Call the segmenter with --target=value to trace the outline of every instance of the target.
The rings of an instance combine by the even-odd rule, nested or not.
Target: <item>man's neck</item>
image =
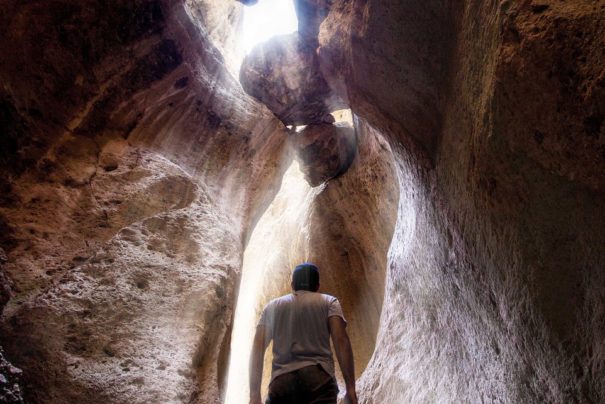
[[[319,291],[313,291],[301,289],[300,289],[296,291],[293,291],[293,295],[294,293],[295,295],[301,293],[316,293]]]

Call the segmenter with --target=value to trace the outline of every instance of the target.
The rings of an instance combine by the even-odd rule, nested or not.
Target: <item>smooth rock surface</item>
[[[373,402],[497,402],[534,402],[601,401],[605,395],[603,380],[602,324],[605,279],[600,269],[605,261],[605,251],[596,247],[604,244],[605,196],[602,184],[605,160],[601,159],[600,112],[599,82],[603,75],[602,29],[597,23],[605,11],[603,4],[542,2],[492,4],[470,0],[463,7],[449,10],[438,2],[335,1],[320,31],[321,68],[333,89],[347,95],[353,111],[389,139],[395,156],[400,193],[397,225],[389,253],[387,279],[380,329],[373,357],[359,381],[362,401]],[[568,167],[567,159],[584,162]]]
[[[294,4],[298,21],[298,33],[306,42],[318,44],[319,27],[330,11],[332,0],[294,0]]]
[[[367,1],[363,0],[343,1],[336,0],[329,3],[330,10],[320,27],[318,52],[321,72],[333,91],[349,104],[355,113],[365,118],[378,129],[389,130],[387,122],[395,122],[404,129],[407,134],[418,141],[429,153],[433,153],[437,146],[447,85],[448,55],[452,48],[455,29],[451,14],[460,7],[449,6],[438,0],[418,2],[412,0],[394,1]]]
[[[248,333],[251,337],[263,306],[271,299],[290,292],[291,271],[298,264],[305,261],[315,262],[320,269],[321,292],[333,295],[339,299],[348,322],[347,329],[352,342],[357,377],[362,375],[373,352],[381,316],[388,252],[395,224],[399,192],[393,158],[389,145],[379,133],[363,131],[364,135],[359,138],[358,153],[349,169],[342,175],[314,188],[310,188],[296,160],[288,169],[276,197],[260,219],[252,235],[244,256],[242,282],[237,310],[246,312],[244,316],[250,316],[250,329],[237,329],[241,333]],[[247,373],[239,368],[235,371],[241,384],[235,386],[243,399],[247,398]],[[268,385],[271,366],[271,352],[266,355],[263,389]],[[342,388],[342,378],[337,370],[337,377]]]

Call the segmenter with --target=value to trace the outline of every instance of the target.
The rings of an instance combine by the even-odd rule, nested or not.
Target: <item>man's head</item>
[[[318,268],[314,264],[308,263],[304,263],[297,266],[294,270],[292,276],[292,281],[291,285],[293,290],[305,290],[315,292],[319,289],[319,273]]]

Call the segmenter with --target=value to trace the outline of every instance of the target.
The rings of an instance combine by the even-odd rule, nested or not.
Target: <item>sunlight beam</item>
[[[241,44],[246,55],[258,44],[267,40],[274,36],[292,33],[298,31],[298,23],[293,0],[260,0],[256,5],[244,8],[244,14],[242,31],[241,36]]]

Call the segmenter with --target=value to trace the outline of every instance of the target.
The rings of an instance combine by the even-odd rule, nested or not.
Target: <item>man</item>
[[[338,389],[334,375],[334,365],[330,344],[330,335],[346,385],[345,403],[357,404],[355,385],[353,356],[349,339],[346,330],[346,324],[340,304],[334,296],[317,293],[319,286],[319,270],[314,264],[306,263],[297,266],[293,272],[291,285],[293,293],[273,300],[265,306],[257,327],[253,345],[250,366],[250,404],[262,404],[260,391],[265,349],[273,339],[273,359],[271,380],[266,404],[305,404],[336,403]]]

